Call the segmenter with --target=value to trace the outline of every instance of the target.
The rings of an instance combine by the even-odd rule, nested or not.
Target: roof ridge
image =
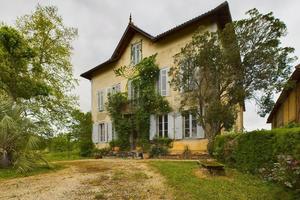
[[[156,35],[155,38],[156,40],[162,37],[170,32],[188,24],[198,20],[198,19],[210,14],[219,9],[224,8],[222,7],[227,6],[229,9],[229,5],[227,1],[225,1],[216,7],[210,10],[195,17],[176,26],[161,33]],[[230,17],[231,19],[231,16]]]
[[[92,75],[93,72],[97,70],[101,67],[108,64],[116,61],[124,50],[124,43],[129,39],[137,32],[141,34],[152,41],[155,42],[162,38],[163,38],[190,25],[204,19],[204,18],[214,16],[217,23],[223,27],[224,25],[232,20],[229,8],[229,5],[227,1],[226,1],[214,8],[200,15],[189,20],[184,22],[181,24],[170,29],[155,36],[152,35],[148,33],[132,23],[129,23],[126,28],[112,55],[109,59],[93,68],[81,74],[82,77],[89,79],[91,79]]]

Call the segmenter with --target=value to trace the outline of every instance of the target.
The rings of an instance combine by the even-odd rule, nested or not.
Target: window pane
[[[142,46],[140,41],[139,43],[133,44],[131,47],[131,61],[133,65],[135,65],[139,63],[141,59],[141,48]]]
[[[168,135],[168,115],[164,115],[164,137],[167,137]]]
[[[137,52],[137,62],[138,64],[141,60],[141,43],[138,43],[137,46],[136,50]]]
[[[162,84],[161,88],[162,86],[162,91],[165,92],[166,90],[166,80],[167,82],[166,77],[166,70],[163,70],[162,73]]]
[[[189,118],[189,114],[185,114],[184,117],[184,135],[186,138],[190,137],[190,130],[189,125],[190,121]]]
[[[159,137],[162,137],[163,135],[163,120],[162,116],[159,116],[159,121],[158,119],[159,123]]]
[[[195,116],[193,114],[192,117],[192,136],[195,137],[197,136],[197,121]]]

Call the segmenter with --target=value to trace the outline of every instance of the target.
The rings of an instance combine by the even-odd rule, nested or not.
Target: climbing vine
[[[170,112],[171,109],[167,100],[164,99],[157,91],[156,86],[159,76],[159,68],[156,62],[156,54],[149,57],[144,58],[140,63],[133,67],[131,66],[123,66],[115,70],[114,71],[116,75],[124,77],[131,81],[131,87],[133,87],[135,92],[134,98],[128,99],[128,93],[117,93],[109,96],[108,98],[107,109],[112,119],[116,132],[118,136],[116,140],[112,141],[111,146],[119,146],[122,150],[134,149],[137,145],[146,150],[149,146],[150,114],[161,114]]]

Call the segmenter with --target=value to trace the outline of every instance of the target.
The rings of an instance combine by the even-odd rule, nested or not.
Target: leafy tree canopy
[[[252,9],[247,12],[248,18],[237,21],[232,24],[228,24],[224,32],[225,34],[233,26],[235,30],[236,40],[238,44],[237,49],[241,56],[241,64],[243,68],[243,86],[245,93],[245,99],[254,99],[260,107],[259,115],[264,116],[269,113],[274,103],[273,98],[273,94],[280,91],[288,78],[291,71],[292,64],[296,59],[296,57],[290,55],[294,52],[294,48],[282,46],[281,41],[283,37],[287,35],[287,28],[284,22],[279,19],[274,17],[272,12],[265,14],[259,13],[258,9]],[[228,51],[235,51],[234,47]]]
[[[21,98],[25,99],[29,99],[40,95],[45,96],[49,95],[50,88],[43,80],[36,77],[37,73],[35,68],[30,65],[30,61],[34,58],[35,54],[32,48],[29,47],[28,43],[18,31],[14,28],[2,25],[0,29],[0,86],[2,93],[6,92],[5,93],[10,96],[16,101]]]
[[[27,112],[34,118],[42,123],[44,129],[40,132],[48,133],[65,129],[66,125],[70,124],[72,111],[77,105],[77,97],[71,94],[77,82],[74,78],[73,75],[71,60],[72,47],[71,43],[77,35],[77,30],[64,25],[62,17],[59,16],[57,8],[53,6],[47,6],[43,7],[38,5],[36,9],[32,14],[23,16],[17,20],[17,28],[28,42],[28,46],[33,50],[34,55],[29,64],[35,69],[35,78],[37,79],[44,80],[50,90],[49,94],[46,96],[37,96],[28,100],[25,100],[21,103],[26,104],[27,108],[30,112]]]
[[[72,48],[71,43],[77,34],[77,29],[66,27],[63,23],[62,18],[58,15],[56,7],[50,6],[43,7],[38,5],[36,9],[31,15],[27,15],[17,20],[17,28],[0,25],[0,128],[0,165],[13,165],[23,172],[30,170],[43,159],[38,151],[41,136],[50,136],[54,133],[65,132],[71,128],[73,118],[72,113],[77,104],[76,97],[70,94],[76,83],[76,81],[73,76],[71,61],[70,62]]]
[[[192,39],[175,57],[175,65],[171,68],[170,73],[173,77],[171,82],[177,90],[182,91],[182,107],[193,107],[198,117],[198,121],[203,127],[210,142],[223,128],[229,129],[233,126],[238,106],[243,106],[245,100],[255,100],[260,107],[260,113],[262,116],[271,110],[273,102],[272,99],[273,93],[280,90],[284,84],[290,72],[291,64],[294,61],[295,57],[290,56],[294,49],[290,47],[282,47],[280,40],[286,33],[286,27],[284,23],[278,19],[274,17],[272,13],[264,14],[259,13],[255,8],[247,12],[249,17],[226,25],[224,29],[213,32],[208,31],[202,26],[194,35]]]

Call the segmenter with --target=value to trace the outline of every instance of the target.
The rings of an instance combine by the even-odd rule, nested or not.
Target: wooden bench
[[[225,172],[224,165],[215,161],[203,161],[199,160],[198,163],[199,166],[208,170],[210,174],[215,175],[225,175]]]

